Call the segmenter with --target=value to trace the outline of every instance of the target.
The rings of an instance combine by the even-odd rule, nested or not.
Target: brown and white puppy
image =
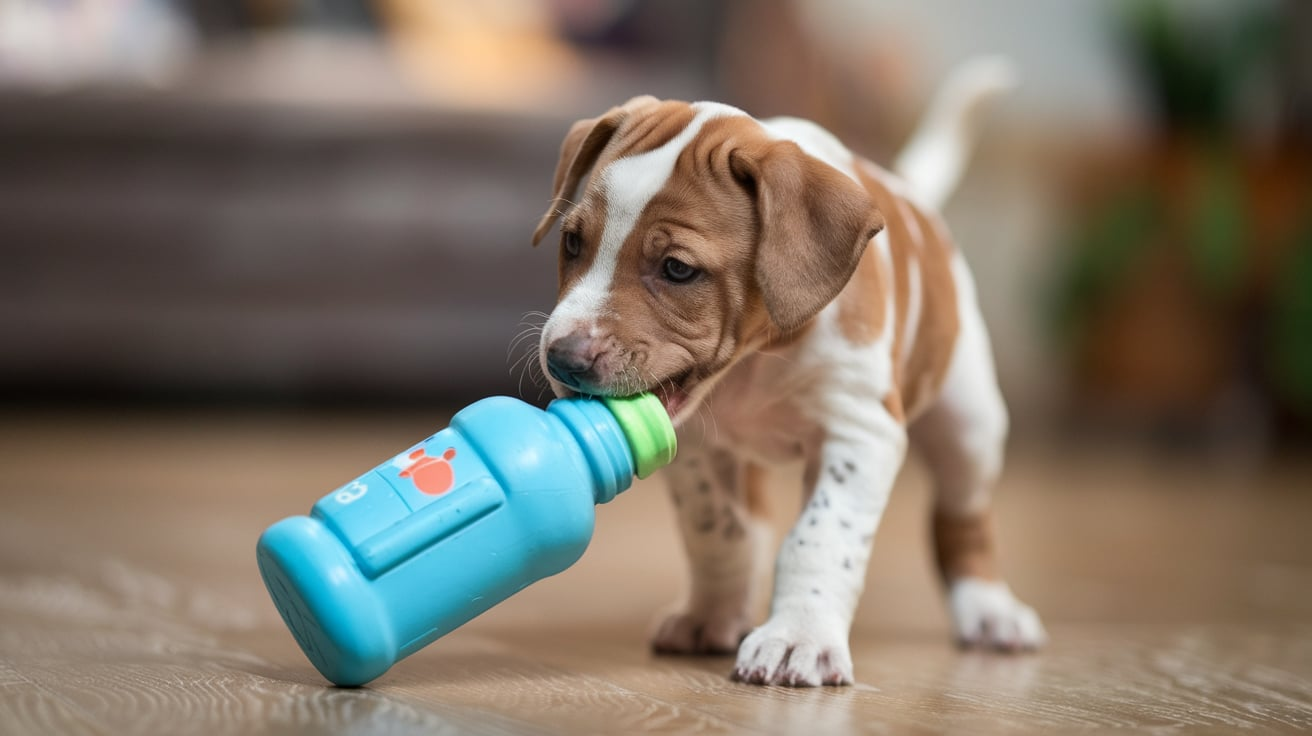
[[[757,120],[730,106],[639,98],[571,127],[562,147],[551,206],[534,233],[535,245],[560,220],[559,299],[541,335],[541,365],[557,395],[657,393],[679,426],[680,453],[667,473],[691,565],[692,589],[685,603],[658,627],[651,644],[661,652],[738,652],[734,678],[751,683],[797,685],[852,683],[848,636],[874,534],[909,441],[925,454],[935,477],[934,542],[957,637],[964,644],[1011,650],[1038,646],[1046,636],[1034,611],[1016,599],[998,575],[989,511],[989,490],[999,472],[1008,421],[969,271],[934,209],[948,196],[964,164],[969,115],[978,101],[1002,85],[1007,70],[995,61],[980,61],[953,77],[899,163],[905,180],[852,153],[819,126],[795,118]],[[775,586],[769,619],[752,631],[753,569],[758,550],[753,517],[766,468],[795,459],[805,463],[806,504],[776,557]],[[712,421],[687,422],[704,406]]]

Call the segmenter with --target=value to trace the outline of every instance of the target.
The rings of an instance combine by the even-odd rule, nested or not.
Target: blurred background
[[[529,236],[545,205],[560,140],[570,123],[638,94],[727,101],[758,115],[793,114],[816,120],[877,161],[889,162],[949,68],[974,54],[1001,53],[1015,61],[1022,85],[990,111],[970,174],[945,213],[976,273],[1018,436],[1132,443],[1171,452],[1215,453],[1251,464],[1307,450],[1312,404],[1312,3],[1289,0],[992,0],[793,0],[0,0],[0,401],[36,406],[457,407],[494,391],[544,401],[512,342],[555,298],[555,247],[530,248]]]

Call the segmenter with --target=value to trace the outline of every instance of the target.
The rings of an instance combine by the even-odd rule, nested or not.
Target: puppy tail
[[[1003,56],[984,56],[970,59],[954,70],[935,96],[917,129],[896,160],[894,170],[906,180],[920,204],[938,210],[955,190],[964,171],[976,138],[981,114],[987,101],[1016,86],[1016,74],[1013,64]]]

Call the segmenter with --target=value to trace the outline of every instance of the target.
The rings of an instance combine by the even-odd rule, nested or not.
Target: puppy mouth
[[[677,420],[681,411],[687,407],[690,401],[693,386],[692,376],[693,370],[689,370],[670,379],[663,380],[651,388],[651,392],[659,399],[672,420]]]
[[[670,378],[663,379],[644,390],[656,396],[673,422],[677,425],[682,418],[679,414],[690,406],[693,390],[698,383],[693,378],[693,370],[689,369]],[[605,387],[577,386],[553,380],[552,385],[559,397],[583,396],[620,396],[631,395],[623,391],[609,390]]]

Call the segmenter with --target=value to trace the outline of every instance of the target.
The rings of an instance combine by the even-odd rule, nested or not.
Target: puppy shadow
[[[675,671],[702,676],[714,676],[728,683],[736,660],[736,652],[706,653],[692,653],[657,651],[647,648],[645,666],[667,671]]]
[[[267,710],[264,720],[265,732],[281,733],[302,728],[312,731],[362,736],[385,733],[462,733],[468,728],[469,723],[448,716],[437,706],[427,702],[420,708],[395,694],[369,686],[347,688],[330,685],[315,672],[270,668],[265,675],[288,686]]]

